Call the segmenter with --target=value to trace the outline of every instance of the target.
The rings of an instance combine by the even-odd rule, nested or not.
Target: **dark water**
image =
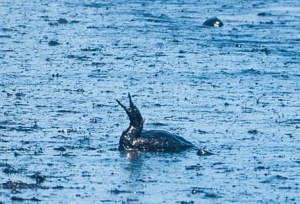
[[[227,1],[223,3],[212,1],[63,1],[16,1],[0,0],[0,7],[0,174],[0,204],[14,201],[52,203],[228,203],[236,202],[243,203],[299,203],[300,138],[300,5],[299,1]],[[146,121],[146,129],[164,129],[180,135],[200,147],[204,146],[217,155],[199,158],[194,150],[176,154],[160,153],[156,154],[126,155],[117,151],[119,137],[129,122],[124,112],[116,105],[115,98],[127,101],[126,94],[131,92]],[[225,25],[221,28],[209,28],[202,26],[203,21],[216,15]]]

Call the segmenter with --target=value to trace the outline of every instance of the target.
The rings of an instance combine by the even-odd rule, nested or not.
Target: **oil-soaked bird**
[[[129,126],[122,134],[119,143],[119,151],[129,151],[133,150],[137,151],[160,152],[177,152],[191,148],[196,148],[192,143],[179,136],[173,134],[169,132],[161,130],[148,130],[150,131],[143,130],[144,121],[142,116],[139,110],[132,101],[130,93],[128,94],[129,102],[129,107],[127,107],[118,100],[116,100],[119,105],[125,110],[129,118],[130,122]],[[202,156],[210,155],[213,154],[203,149],[198,149],[197,155]]]

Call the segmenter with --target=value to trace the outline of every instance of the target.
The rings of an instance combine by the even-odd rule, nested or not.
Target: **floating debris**
[[[34,189],[39,188],[44,189],[48,189],[48,187],[42,186],[41,186],[38,184],[29,184],[19,181],[14,182],[12,181],[7,181],[7,182],[0,184],[0,187],[4,189],[13,189],[11,190],[20,189]]]
[[[46,176],[39,173],[35,173],[34,175],[30,176],[30,178],[35,179],[36,183],[41,183],[45,181],[46,177]]]
[[[10,166],[8,167],[6,167],[2,172],[6,174],[16,174],[21,173],[21,170],[20,169],[16,169]]]
[[[51,46],[57,46],[61,44],[56,40],[52,40],[48,42],[48,45]]]
[[[11,199],[13,201],[29,201],[38,202],[42,201],[34,197],[30,198],[26,199],[28,198],[23,198],[15,196],[12,196]]]
[[[224,25],[222,21],[216,17],[213,17],[209,19],[204,22],[203,25],[207,26],[212,27],[218,28],[223,26]]]
[[[67,24],[68,22],[69,21],[64,18],[59,18],[58,23],[61,24]]]
[[[57,131],[60,133],[64,133],[65,134],[77,132],[76,131],[75,129],[62,129]],[[74,113],[71,111],[65,110],[64,110],[59,110],[58,112],[63,113]],[[76,113],[78,112],[73,112]]]
[[[272,16],[272,14],[267,12],[261,12],[256,15],[258,16]]]
[[[54,150],[63,152],[66,151],[66,148],[62,147],[57,147],[59,148],[54,148]]]
[[[248,133],[251,134],[258,134],[259,133],[258,130],[254,129],[252,130],[248,130]]]

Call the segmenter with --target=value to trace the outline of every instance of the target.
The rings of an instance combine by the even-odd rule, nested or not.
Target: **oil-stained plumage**
[[[139,110],[132,101],[130,93],[128,94],[129,102],[129,107],[127,107],[118,100],[116,100],[119,105],[124,109],[128,116],[130,121],[129,127],[123,132],[120,138],[119,145],[119,151],[126,151],[135,150],[139,151],[160,152],[177,152],[191,148],[195,148],[195,146],[190,142],[181,137],[166,131],[160,130],[143,130],[144,120]],[[208,155],[212,154],[203,149],[199,149],[197,154],[200,156]]]

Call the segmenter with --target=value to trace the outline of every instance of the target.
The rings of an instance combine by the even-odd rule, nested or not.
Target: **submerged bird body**
[[[173,134],[169,132],[160,130],[151,130],[147,131],[142,131],[139,136],[134,139],[132,143],[128,143],[126,140],[126,136],[120,138],[119,150],[134,150],[134,149],[142,151],[152,151],[157,152],[161,151],[166,152],[175,152],[193,147],[194,147],[194,145],[188,141],[181,137]]]

